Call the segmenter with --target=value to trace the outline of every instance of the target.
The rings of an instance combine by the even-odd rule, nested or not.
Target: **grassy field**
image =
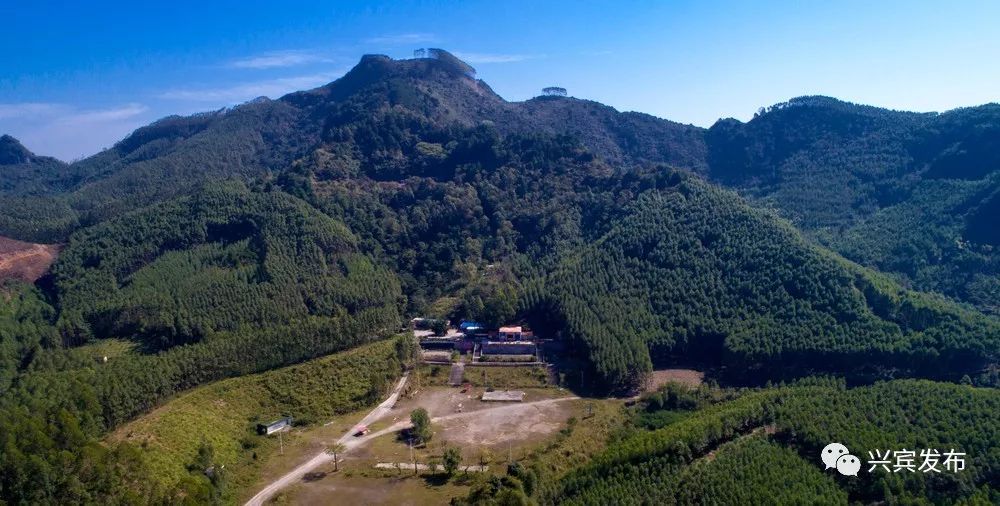
[[[108,357],[108,361],[121,356],[133,352],[137,346],[135,342],[122,339],[108,338],[110,339],[102,339],[95,342],[77,347],[75,350],[82,354],[87,354],[93,357],[95,361],[99,360],[103,357]]]
[[[198,388],[173,399],[150,413],[121,427],[109,436],[109,441],[128,441],[144,448],[144,458],[165,485],[177,483],[188,474],[187,466],[193,462],[200,446],[205,442],[213,446],[215,463],[224,465],[228,485],[227,495],[239,495],[243,489],[253,484],[261,461],[279,448],[277,438],[258,436],[255,431],[256,422],[273,420],[285,414],[296,418],[296,426],[324,422],[337,415],[377,403],[400,373],[401,369],[392,340],[387,340],[289,367],[254,375],[226,380]],[[295,430],[283,437],[294,440],[298,435]]]
[[[577,415],[576,420],[568,424],[555,438],[535,448],[525,459],[525,465],[537,464],[548,476],[556,477],[560,476],[569,470],[586,462],[596,453],[606,447],[612,434],[626,424],[628,416],[622,402],[617,399],[582,399],[576,402]]]
[[[549,374],[546,366],[520,366],[516,367],[506,366],[466,366],[464,373],[464,380],[476,387],[500,389],[517,388],[543,388],[553,386],[549,380]],[[420,366],[418,370],[420,384],[427,386],[448,386],[450,366],[425,364]]]
[[[443,475],[433,476],[415,476],[405,473],[397,475],[395,471],[386,471],[376,476],[352,475],[348,472],[340,475],[331,474],[314,483],[298,484],[279,493],[273,500],[272,504],[287,505],[369,504],[392,505],[446,505],[452,497],[463,496],[468,493],[467,479],[460,474],[450,481],[443,480]],[[337,498],[334,503],[330,498]]]

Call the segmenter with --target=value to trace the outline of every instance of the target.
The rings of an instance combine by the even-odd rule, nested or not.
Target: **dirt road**
[[[261,506],[276,493],[281,489],[302,479],[307,473],[324,464],[333,460],[333,456],[325,451],[323,451],[270,484],[245,503],[246,506]],[[376,407],[355,425],[369,425],[389,414],[396,403],[409,375],[404,374],[386,400]],[[354,427],[336,441],[349,449],[357,446],[358,438],[354,437],[355,430]]]

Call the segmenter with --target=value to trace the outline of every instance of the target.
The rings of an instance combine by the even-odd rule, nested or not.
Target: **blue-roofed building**
[[[482,324],[476,322],[470,321],[462,321],[459,326],[460,331],[465,334],[474,334],[481,331],[485,328]]]

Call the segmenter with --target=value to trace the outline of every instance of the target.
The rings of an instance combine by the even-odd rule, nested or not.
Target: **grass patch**
[[[459,297],[449,296],[441,297],[435,301],[428,310],[427,313],[431,318],[446,319],[455,312],[456,308],[461,304],[461,300]]]
[[[535,466],[544,472],[544,476],[559,477],[568,471],[589,461],[592,456],[605,448],[614,434],[626,424],[628,417],[627,411],[620,400],[612,399],[601,400],[595,399],[585,399],[577,401],[581,412],[575,421],[567,423],[554,439],[536,449],[528,455],[525,464]]]
[[[296,425],[309,425],[376,403],[400,374],[401,368],[395,352],[394,340],[386,340],[296,365],[263,373],[225,380],[198,388],[174,398],[152,412],[121,427],[108,437],[108,441],[127,441],[141,446],[147,464],[164,485],[174,485],[188,474],[187,467],[194,459],[203,440],[213,446],[215,463],[225,465],[229,494],[238,494],[240,490],[253,484],[260,460],[277,450],[278,442],[274,437],[258,436],[255,431],[256,422],[270,421],[286,414],[296,419]],[[291,439],[297,437],[294,431],[284,437]]]
[[[469,488],[459,476],[445,482],[439,482],[435,477],[407,475],[397,476],[393,470],[391,475],[367,476],[356,474],[349,476],[345,473],[329,475],[313,483],[294,485],[277,494],[271,504],[287,505],[300,504],[417,504],[447,504],[452,497],[463,496],[468,493]]]
[[[554,386],[550,383],[548,369],[544,366],[493,366],[473,366],[467,365],[464,371],[464,381],[478,388],[493,389],[529,388],[546,388]],[[419,384],[423,386],[448,386],[449,382],[450,366],[444,365],[423,364],[417,370],[419,377]]]
[[[109,361],[121,356],[132,353],[136,350],[137,345],[134,341],[115,338],[108,338],[74,348],[80,352],[78,353],[89,355],[93,357],[95,361],[101,361],[103,357],[108,357]]]

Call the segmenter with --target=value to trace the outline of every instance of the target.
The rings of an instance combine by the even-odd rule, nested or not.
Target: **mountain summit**
[[[0,137],[0,165],[10,165],[28,163],[34,158],[34,154],[26,148],[14,137],[5,134]]]
[[[334,178],[398,183],[417,176],[446,181],[454,175],[441,164],[462,152],[450,144],[465,133],[478,130],[481,139],[568,137],[608,172],[635,173],[667,166],[692,172],[781,212],[808,235],[859,263],[895,273],[914,288],[936,291],[996,313],[1000,311],[998,241],[989,224],[1000,195],[996,141],[1000,127],[1000,106],[990,105],[935,114],[902,112],[845,102],[827,97],[800,97],[764,109],[750,121],[721,120],[708,130],[572,97],[539,97],[519,102],[506,101],[476,76],[475,69],[443,49],[424,49],[413,58],[396,59],[376,54],[366,55],[343,77],[318,88],[291,93],[274,100],[255,100],[233,108],[184,117],[171,116],[142,127],[110,149],[67,166],[33,155],[11,137],[2,141],[2,161],[19,168],[0,170],[0,233],[35,242],[63,241],[81,219],[93,222],[186,194],[210,179],[233,178],[249,182],[301,170],[319,184]],[[489,166],[499,158],[492,152],[469,152],[462,163]]]

